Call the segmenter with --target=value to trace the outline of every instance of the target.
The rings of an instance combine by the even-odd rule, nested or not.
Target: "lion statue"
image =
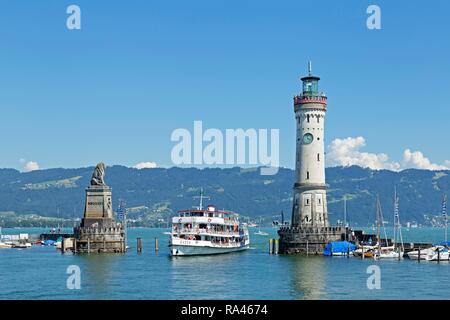
[[[97,164],[97,165],[94,171],[90,182],[92,186],[104,186],[106,185],[104,181],[105,172],[105,168],[106,168],[105,164],[101,162],[102,163]]]

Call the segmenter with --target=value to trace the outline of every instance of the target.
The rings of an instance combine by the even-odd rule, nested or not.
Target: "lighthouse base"
[[[346,239],[351,242],[351,231],[347,228],[339,226],[340,227],[307,227],[293,226],[291,227],[283,227],[279,229],[278,233],[280,237],[280,242],[279,253],[284,254],[322,254],[327,243],[334,241],[342,241]]]

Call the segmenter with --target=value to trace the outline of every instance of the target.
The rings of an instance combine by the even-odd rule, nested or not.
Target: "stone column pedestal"
[[[123,225],[115,221],[112,208],[112,191],[110,187],[104,186],[91,185],[86,190],[86,199],[84,216],[79,227],[74,228],[74,233],[77,247],[75,252],[82,253],[100,253],[105,252],[109,253],[126,252],[125,237],[125,230]]]

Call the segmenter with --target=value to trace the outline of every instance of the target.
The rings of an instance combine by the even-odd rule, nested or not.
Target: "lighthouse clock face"
[[[305,144],[309,144],[313,142],[313,135],[310,133],[306,133],[305,135],[304,133],[303,139],[303,143]]]

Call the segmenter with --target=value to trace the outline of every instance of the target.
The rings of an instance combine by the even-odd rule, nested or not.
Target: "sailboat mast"
[[[394,207],[396,226],[395,232],[396,234],[398,230],[398,240],[400,241],[401,247],[402,252],[404,252],[404,246],[401,228],[401,225],[399,215],[399,197],[398,197],[396,189],[395,190],[395,205],[394,203],[395,209]]]
[[[376,211],[377,229],[377,239],[379,250],[381,246],[380,228],[380,221],[379,217],[380,213],[379,214],[380,206],[379,201],[379,197],[377,194],[376,205]]]
[[[398,212],[397,193],[396,186],[394,189],[394,226],[394,238],[393,240],[394,250],[396,246],[397,226]]]
[[[448,238],[448,226],[447,209],[447,195],[444,194],[442,204],[442,213],[444,218],[445,226],[445,242],[447,242]]]
[[[347,241],[347,234],[346,227],[347,229],[346,223],[347,225],[346,220],[347,212],[346,197],[344,194],[344,223],[345,237],[345,241]]]

